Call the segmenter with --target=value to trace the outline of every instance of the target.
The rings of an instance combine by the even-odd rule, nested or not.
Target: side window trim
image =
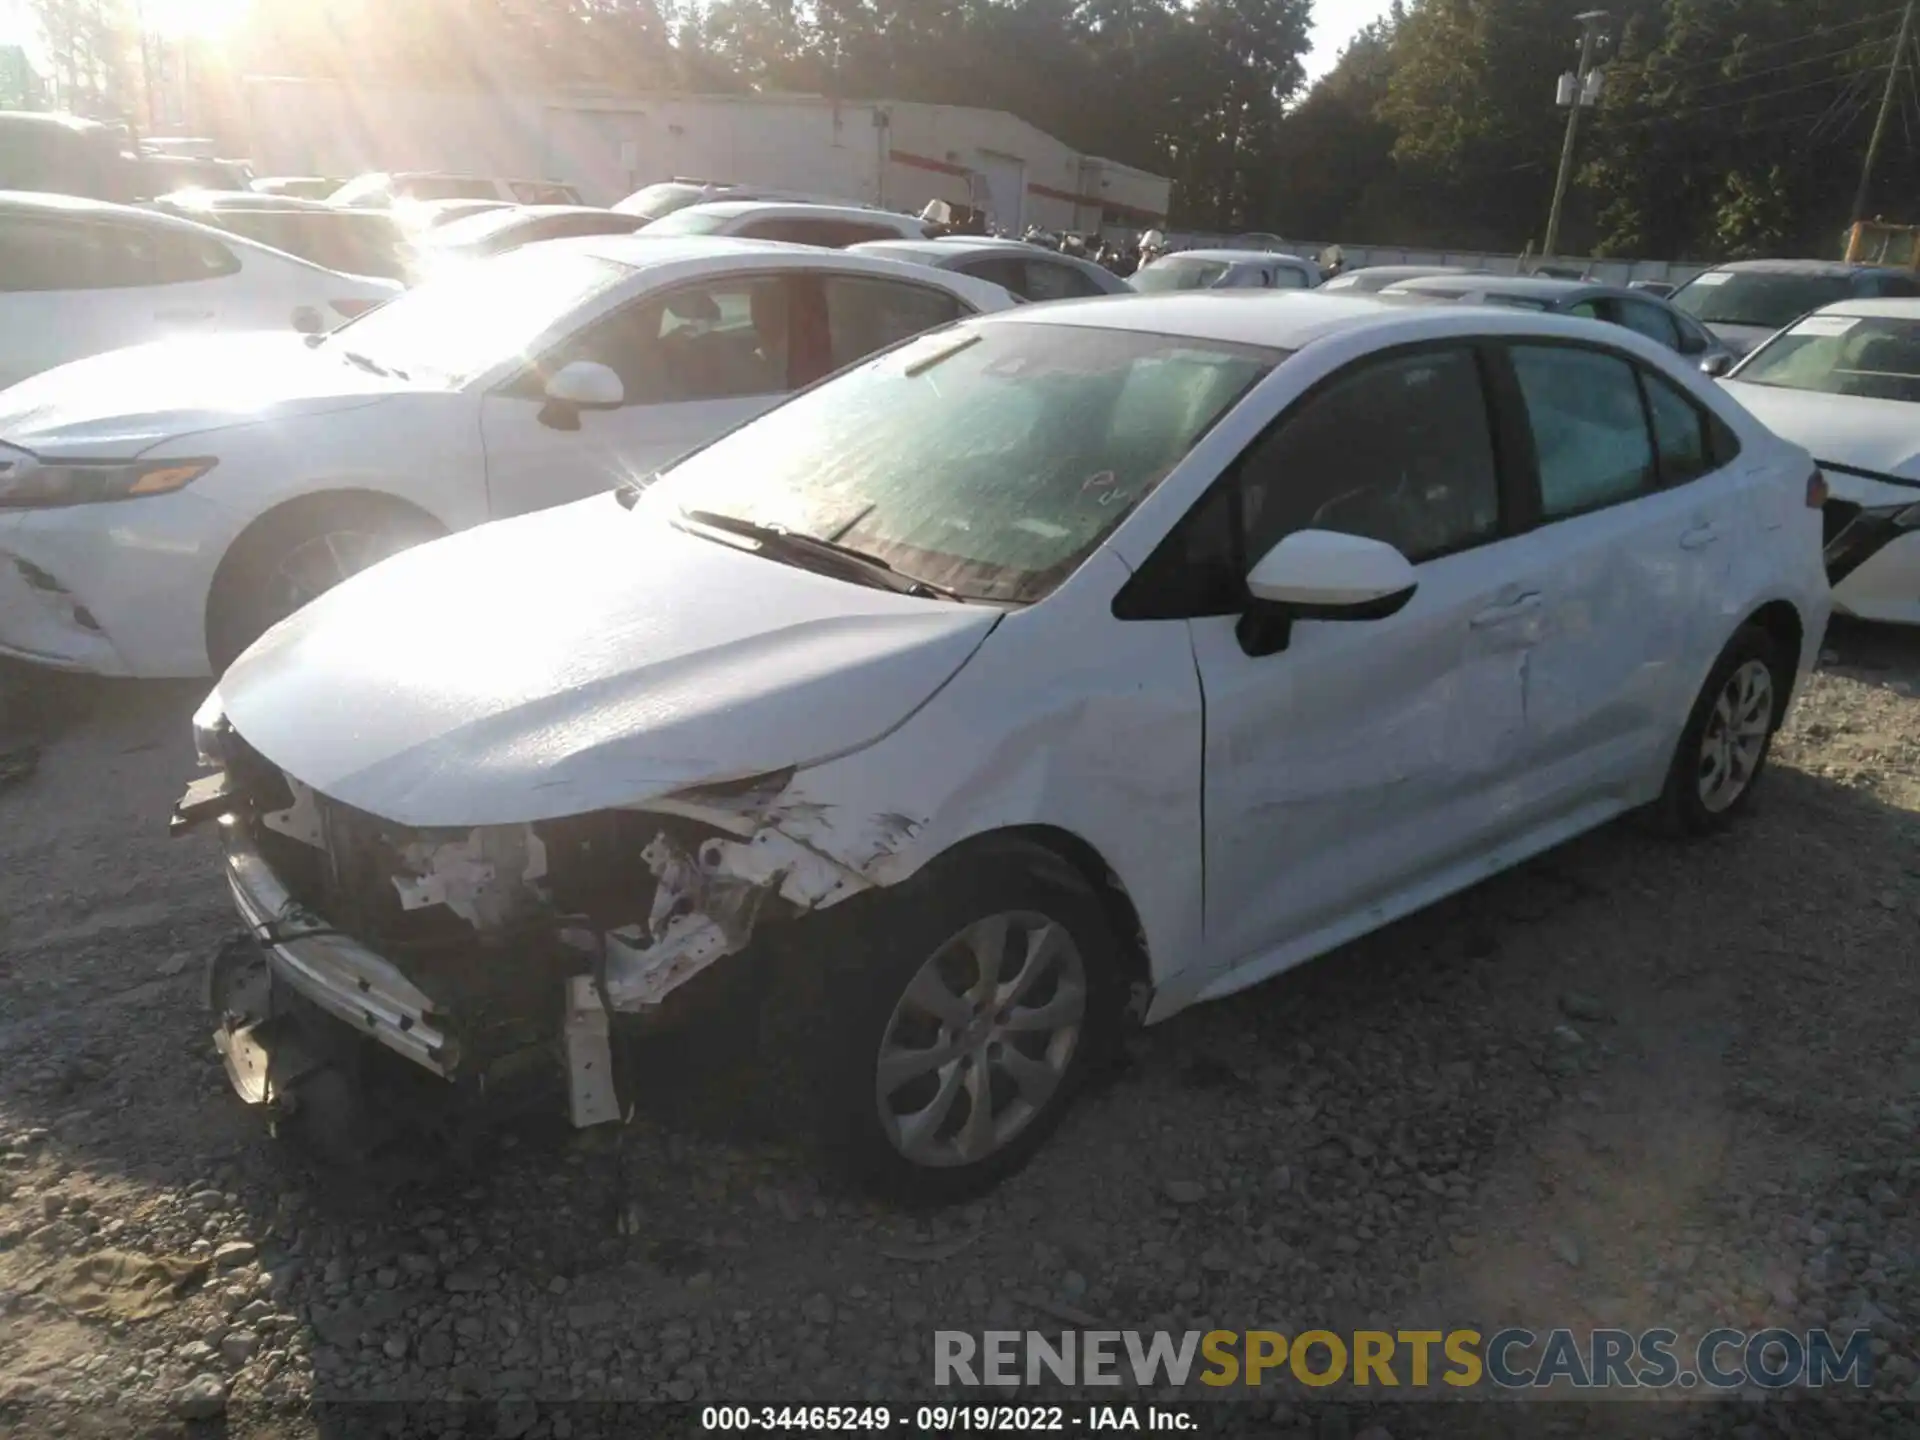
[[[1186,620],[1241,613],[1246,607],[1245,577],[1255,560],[1246,553],[1244,528],[1237,520],[1242,507],[1234,503],[1248,457],[1327,392],[1365,369],[1425,353],[1456,351],[1471,355],[1481,385],[1485,419],[1494,456],[1499,494],[1499,513],[1494,534],[1421,557],[1415,567],[1498,543],[1521,532],[1525,514],[1514,507],[1527,494],[1521,456],[1512,451],[1504,431],[1514,413],[1501,405],[1495,384],[1500,361],[1495,344],[1472,336],[1452,336],[1386,347],[1356,359],[1317,380],[1261,428],[1167,532],[1136,573],[1114,598],[1113,613],[1120,620]],[[1189,526],[1200,527],[1213,518],[1212,511],[1224,503],[1231,517],[1226,526],[1234,596],[1233,602],[1202,605],[1169,604],[1151,593],[1150,581],[1163,564],[1162,554],[1174,555],[1183,544]],[[1524,407],[1518,412],[1521,426],[1525,426]],[[1537,481],[1530,492],[1537,497]]]

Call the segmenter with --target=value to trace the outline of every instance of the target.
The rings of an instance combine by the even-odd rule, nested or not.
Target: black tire
[[[983,1193],[1025,1165],[1053,1132],[1084,1082],[1111,1057],[1120,1031],[1127,990],[1115,934],[1097,896],[1075,869],[1046,848],[1024,842],[982,845],[936,862],[904,884],[795,925],[794,940],[807,928],[807,953],[790,956],[791,968],[812,970],[808,1002],[787,1011],[787,1033],[801,1039],[814,1137],[829,1164],[863,1189],[914,1207],[951,1204]],[[877,1065],[910,982],[950,942],[987,917],[1013,912],[1061,927],[1078,961],[1086,995],[1079,1030],[1046,1100],[1027,1107],[1003,1143],[979,1160],[940,1165],[917,1163],[896,1146],[882,1117]],[[993,1043],[1019,1047],[1029,1065],[1037,1042],[1024,1032]],[[1032,993],[1031,1014],[1061,992],[1043,979]],[[953,1101],[951,1120],[962,1120],[972,1103],[970,1090]],[[792,1021],[808,1015],[807,1037],[798,1037]],[[995,1085],[1012,1086],[1010,1074],[994,1069]],[[1020,921],[1009,955],[1023,942]]]
[[[208,603],[207,644],[212,671],[217,678],[263,633],[330,586],[317,583],[308,587],[303,600],[282,582],[282,569],[307,546],[324,545],[331,536],[354,542],[341,548],[342,556],[364,558],[364,564],[347,566],[333,583],[378,558],[443,535],[445,531],[427,516],[396,503],[345,495],[320,497],[295,503],[271,515],[241,537],[218,571]]]
[[[1675,750],[1662,794],[1649,811],[1649,818],[1665,833],[1682,836],[1706,835],[1726,827],[1747,806],[1764,773],[1773,736],[1783,717],[1792,675],[1784,669],[1778,646],[1767,631],[1751,623],[1736,632],[1714,665],[1692,708]],[[1756,756],[1746,769],[1744,782],[1726,803],[1711,806],[1703,793],[1708,732],[1715,724],[1716,708],[1736,676],[1755,663],[1766,668],[1771,699]]]

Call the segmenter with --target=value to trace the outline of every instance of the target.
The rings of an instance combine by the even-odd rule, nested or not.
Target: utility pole
[[[1542,253],[1547,259],[1556,255],[1565,197],[1568,189],[1582,110],[1589,103],[1587,89],[1600,36],[1600,26],[1608,17],[1608,11],[1594,10],[1576,16],[1583,28],[1578,69],[1575,78],[1562,150]],[[1915,0],[1908,0],[1910,10]]]
[[[1870,195],[1871,180],[1895,98],[1900,70],[1906,62],[1908,45],[1915,13],[1915,0],[1906,0],[1881,103],[1864,161],[1851,219],[1857,224],[1864,219]]]

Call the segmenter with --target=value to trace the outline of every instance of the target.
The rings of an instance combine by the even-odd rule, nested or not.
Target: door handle
[[[158,321],[195,321],[212,319],[214,312],[207,310],[168,310],[156,312],[154,318]]]
[[[1718,540],[1719,534],[1717,527],[1709,523],[1702,523],[1695,526],[1682,534],[1679,541],[1681,548],[1691,551],[1702,549]]]
[[[1470,622],[1471,628],[1483,628],[1508,622],[1538,611],[1541,605],[1541,595],[1537,592],[1527,592],[1496,604],[1474,615]]]

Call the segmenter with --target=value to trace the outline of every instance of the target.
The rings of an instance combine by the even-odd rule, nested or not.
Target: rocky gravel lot
[[[192,766],[186,732],[194,688],[107,688],[79,695],[30,774],[0,791],[0,1432],[121,1434],[198,1426],[239,1436],[345,1434],[349,1412],[393,1434],[585,1435],[602,1415],[571,1400],[931,1401],[934,1328],[1497,1328],[1503,1324],[1872,1329],[1878,1376],[1873,1398],[1556,1406],[1396,1400],[1343,1409],[1280,1393],[1229,1411],[1245,1427],[1280,1436],[1536,1433],[1741,1436],[1914,1434],[1920,1409],[1920,1149],[1920,638],[1844,629],[1802,701],[1748,822],[1714,842],[1676,845],[1621,823],[1257,990],[1145,1032],[1029,1171],[980,1204],[913,1217],[823,1187],[788,1148],[640,1119],[619,1141],[527,1128],[501,1134],[473,1168],[387,1195],[346,1184],[265,1135],[227,1090],[200,1007],[201,966],[234,927],[210,840],[167,841],[165,815]],[[330,1412],[316,1401],[501,1401],[463,1431],[462,1410]]]

